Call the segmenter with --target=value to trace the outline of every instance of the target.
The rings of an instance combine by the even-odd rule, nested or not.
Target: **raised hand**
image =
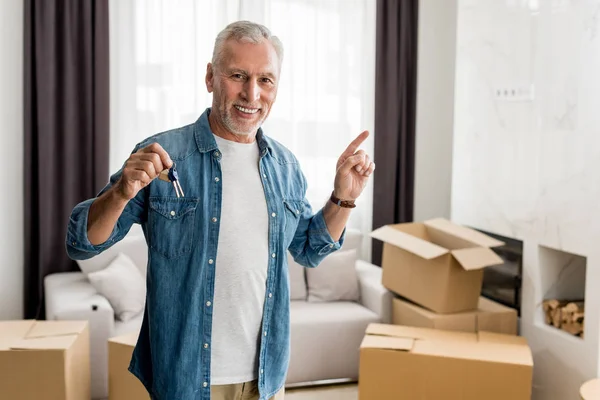
[[[359,146],[364,142],[369,135],[369,131],[363,131],[357,138],[353,140],[338,160],[336,167],[336,174],[334,184],[334,193],[337,198],[344,200],[354,200],[358,198],[362,192],[375,168],[375,164],[371,160],[369,156],[362,150],[358,150]]]
[[[116,188],[121,197],[127,200],[134,198],[139,191],[155,179],[162,171],[171,167],[173,162],[168,154],[160,144],[156,143],[152,143],[131,155],[124,166],[122,176],[116,184]]]

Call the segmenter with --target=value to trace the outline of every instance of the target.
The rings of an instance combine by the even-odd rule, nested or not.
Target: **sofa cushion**
[[[315,268],[307,268],[306,275],[308,291],[308,302],[314,302],[347,301],[359,301],[360,297],[358,279],[357,273],[355,267],[357,259],[357,252],[355,248],[351,250],[339,250],[329,255]]]
[[[117,256],[106,268],[87,274],[89,281],[96,290],[108,300],[114,311],[117,319],[124,322],[128,321],[141,312],[144,308],[146,292],[145,279],[140,272],[131,259],[123,253],[119,253]]]
[[[288,259],[288,267],[290,283],[290,300],[306,300],[307,294],[305,274],[305,267],[295,262],[291,254],[288,251],[287,255]]]
[[[319,380],[349,378],[358,379],[359,355],[359,349],[367,327],[370,323],[379,322],[378,316],[368,309],[357,303],[349,302],[313,303],[300,301],[292,301],[290,307],[291,335],[291,352],[290,365],[286,382],[291,383],[311,382]]]

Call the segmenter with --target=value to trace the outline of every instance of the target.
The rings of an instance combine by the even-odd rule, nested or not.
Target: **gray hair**
[[[232,39],[242,43],[251,43],[258,44],[264,40],[269,41],[273,46],[278,57],[280,68],[283,60],[283,44],[277,36],[272,35],[268,28],[260,24],[248,21],[237,21],[230,24],[226,27],[217,35],[213,51],[212,62],[213,65],[219,65],[222,57],[223,47],[225,42]]]

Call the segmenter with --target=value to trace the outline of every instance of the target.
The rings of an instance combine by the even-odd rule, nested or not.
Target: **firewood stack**
[[[550,325],[563,330],[576,336],[583,338],[584,334],[584,301],[569,301],[552,299],[543,301],[543,308],[545,315],[545,322]]]

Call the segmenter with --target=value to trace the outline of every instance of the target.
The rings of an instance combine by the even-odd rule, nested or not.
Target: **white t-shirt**
[[[267,206],[259,171],[259,150],[257,142],[246,144],[229,141],[214,135],[222,155],[221,163],[222,175],[222,204],[217,252],[215,266],[215,277],[212,328],[211,371],[211,385],[231,384],[245,382],[257,379],[258,357],[263,310],[265,298],[269,250],[268,245],[268,230],[269,218]]]

